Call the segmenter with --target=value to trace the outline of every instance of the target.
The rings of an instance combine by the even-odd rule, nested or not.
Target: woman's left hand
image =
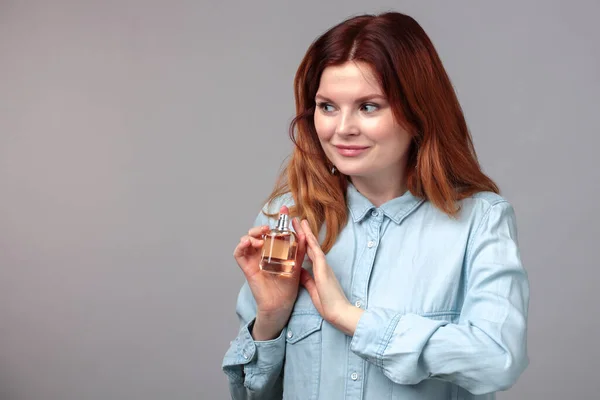
[[[313,265],[313,272],[314,278],[304,269],[301,271],[300,282],[307,290],[315,306],[323,318],[335,327],[351,337],[353,335],[363,310],[352,305],[346,297],[331,267],[327,264],[326,259],[317,239],[311,230],[307,221],[303,220],[300,227],[306,238],[306,251]]]

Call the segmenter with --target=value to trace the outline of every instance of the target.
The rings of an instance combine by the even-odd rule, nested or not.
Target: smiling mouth
[[[341,149],[354,150],[365,149],[369,147],[367,146],[359,146],[341,145],[335,145],[336,148]]]
[[[336,149],[339,154],[343,156],[350,157],[358,156],[370,148],[366,146],[343,146],[339,145],[341,146],[335,146]]]

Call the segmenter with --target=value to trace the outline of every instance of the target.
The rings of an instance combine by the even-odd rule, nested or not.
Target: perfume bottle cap
[[[275,229],[283,231],[289,230],[289,215],[282,213],[279,214],[279,219],[277,224],[277,228]]]

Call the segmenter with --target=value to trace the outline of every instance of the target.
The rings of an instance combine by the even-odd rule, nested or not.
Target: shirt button
[[[371,248],[375,245],[375,242],[371,240],[367,243],[367,245],[370,249]]]
[[[361,308],[362,304],[363,303],[359,300],[358,299],[355,303],[355,305],[357,308]]]
[[[376,217],[379,216],[379,212],[375,210],[375,211],[372,212],[372,216]]]
[[[351,375],[351,379],[354,381],[358,380],[358,373],[354,372]]]
[[[243,350],[242,355],[244,359],[248,359],[249,357],[247,353],[245,352],[247,351],[244,351]]]
[[[287,336],[290,340],[293,336],[293,332],[290,330],[288,330],[287,335]]]

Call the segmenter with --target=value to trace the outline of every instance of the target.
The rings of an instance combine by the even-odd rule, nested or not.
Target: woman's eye
[[[365,104],[364,103],[363,108],[367,113],[370,113],[378,110],[380,108],[375,104]]]
[[[319,103],[318,106],[320,109],[326,112],[332,112],[333,110],[333,106],[327,103]]]

